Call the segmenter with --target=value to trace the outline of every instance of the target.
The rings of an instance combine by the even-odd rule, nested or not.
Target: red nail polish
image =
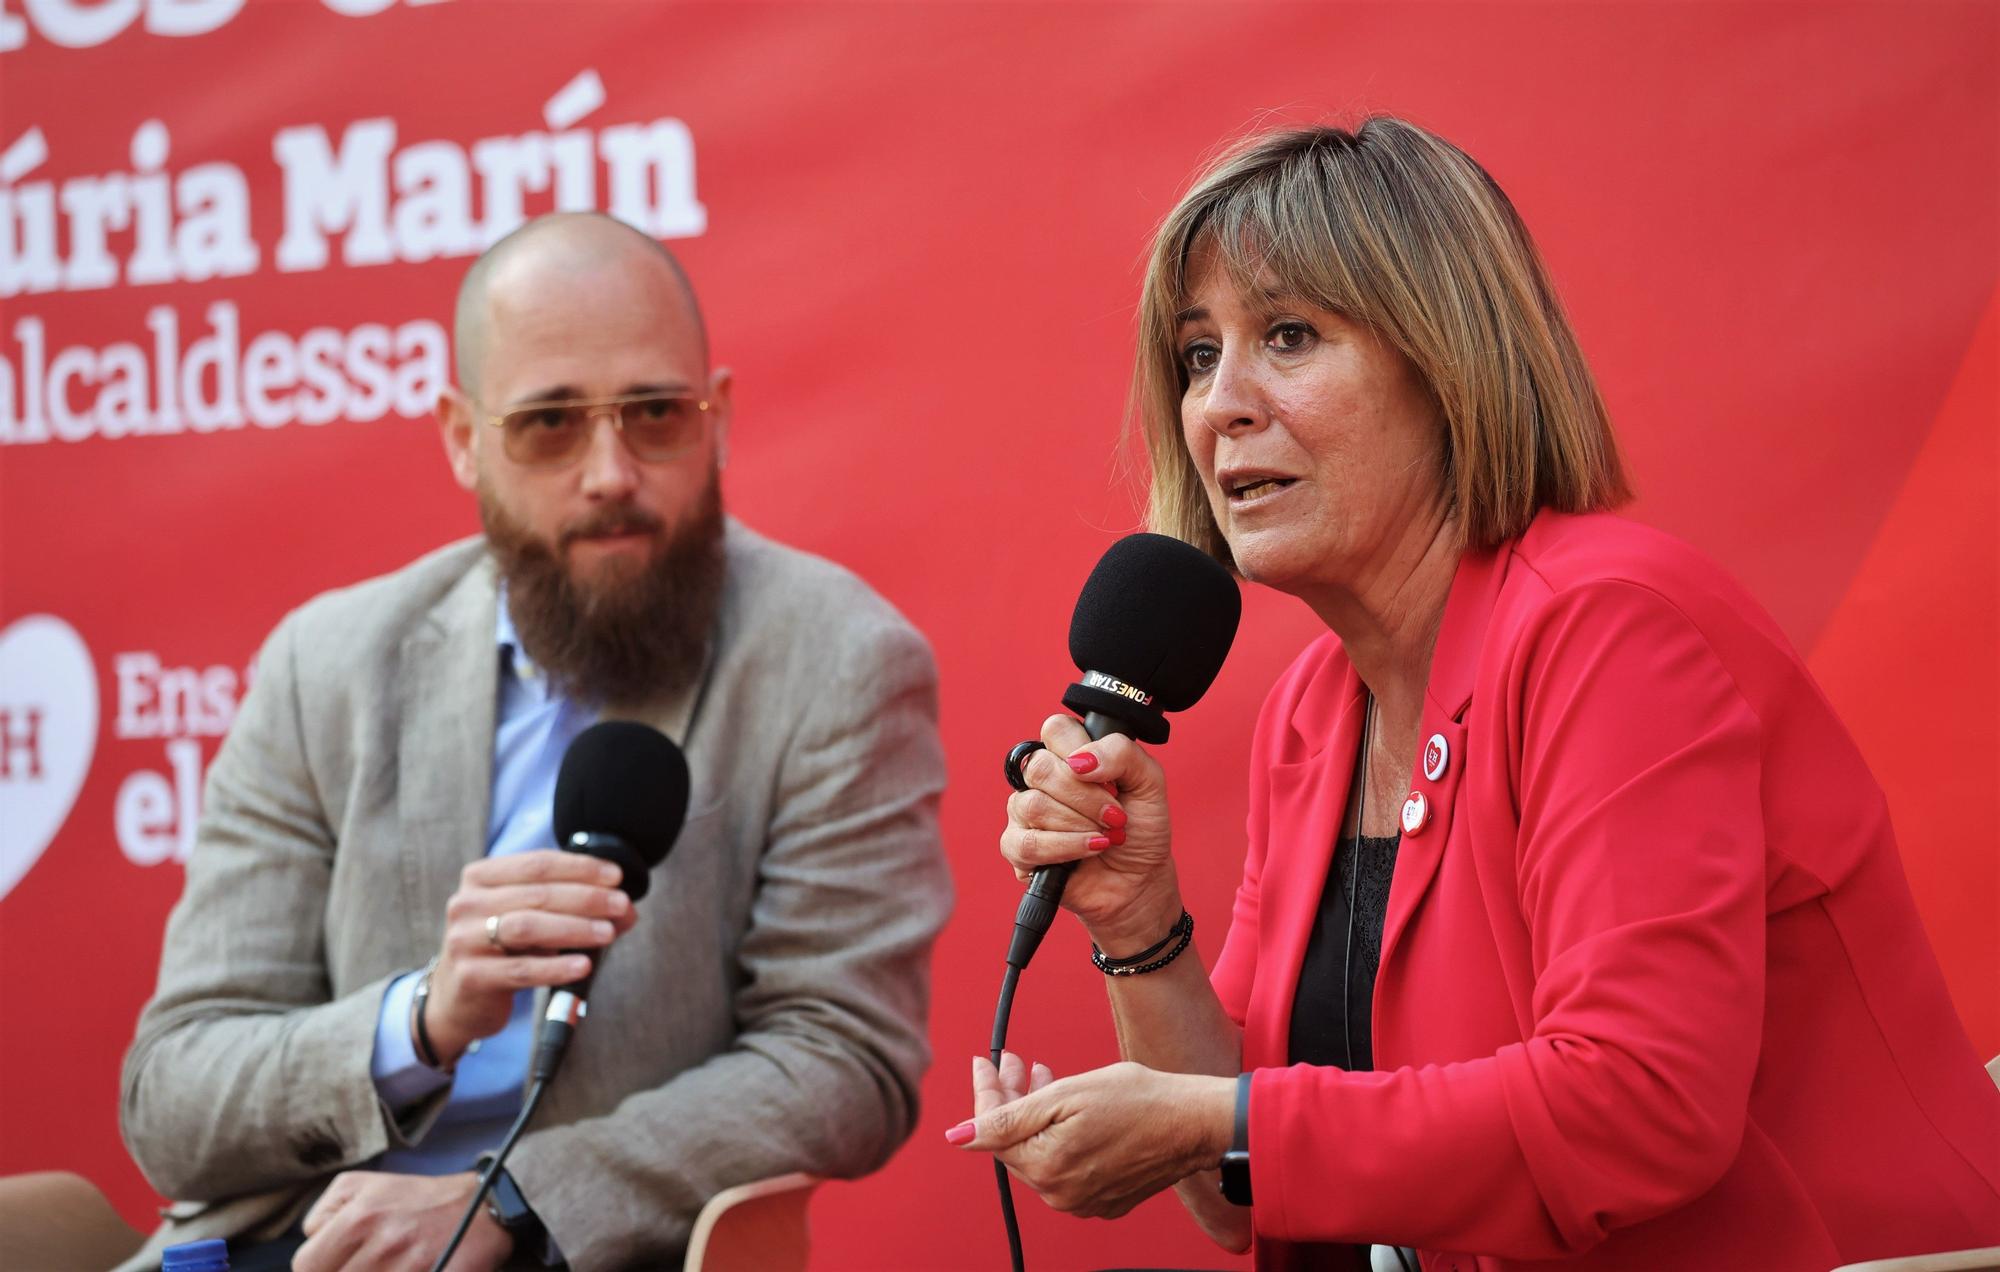
[[[1091,753],[1079,752],[1068,757],[1067,762],[1074,772],[1081,774],[1086,774],[1095,770],[1098,766],[1098,759]]]
[[[1106,806],[1101,815],[1100,819],[1106,826],[1116,829],[1125,827],[1128,823],[1127,814],[1116,804]]]
[[[961,1146],[969,1142],[976,1137],[976,1127],[974,1121],[968,1120],[948,1129],[944,1134],[947,1143],[953,1146]]]
[[[1111,845],[1116,846],[1122,845],[1126,840],[1126,833],[1123,829],[1113,829],[1107,831],[1107,836]]]
[[[1087,841],[1087,846],[1091,852],[1101,852],[1112,846],[1113,840],[1105,836],[1094,836]]]

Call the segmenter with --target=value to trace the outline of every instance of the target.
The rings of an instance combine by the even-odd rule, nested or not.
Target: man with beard
[[[918,633],[848,572],[763,539],[723,516],[719,482],[730,415],[730,374],[712,368],[696,299],[677,263],[657,243],[605,217],[564,213],[535,220],[494,246],[467,272],[456,314],[459,383],[438,410],[453,475],[477,496],[485,533],[382,578],[312,600],[279,626],[212,772],[185,892],[169,923],[159,980],[124,1068],[123,1133],[149,1180],[179,1203],[131,1267],[154,1266],[164,1244],[230,1237],[234,1269],[428,1267],[472,1195],[476,1168],[518,1113],[539,994],[597,965],[590,1016],[452,1267],[613,1267],[677,1261],[695,1211],[720,1188],[790,1171],[852,1176],[877,1167],[912,1130],[925,1048],[928,950],[950,904],[935,819],[942,778],[932,658]],[[563,749],[586,725],[606,716],[647,721],[683,744],[694,781],[687,824],[645,898],[634,905],[609,864],[552,848],[551,793]]]

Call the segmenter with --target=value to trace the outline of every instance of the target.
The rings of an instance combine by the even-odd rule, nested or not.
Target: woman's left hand
[[[998,1069],[982,1057],[974,1060],[975,1117],[947,1132],[947,1140],[962,1148],[990,1151],[1055,1210],[1087,1217],[1118,1218],[1152,1195],[1201,1170],[1215,1168],[1233,1135],[1234,1078],[1166,1073],[1127,1061],[1060,1080],[1039,1064],[1030,1072],[1010,1053]]]

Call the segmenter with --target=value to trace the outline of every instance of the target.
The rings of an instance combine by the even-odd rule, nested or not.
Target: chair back
[[[805,1272],[810,1247],[806,1210],[813,1191],[821,1181],[816,1176],[794,1173],[727,1188],[711,1198],[698,1215],[691,1234],[682,1272]]]
[[[50,1171],[0,1177],[0,1247],[8,1267],[55,1272],[101,1272],[122,1262],[140,1248],[145,1236],[128,1225],[96,1187],[78,1174]]]

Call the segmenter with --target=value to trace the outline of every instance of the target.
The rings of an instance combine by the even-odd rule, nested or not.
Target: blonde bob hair
[[[1615,506],[1630,495],[1603,402],[1529,234],[1508,198],[1480,166],[1456,146],[1404,120],[1377,116],[1353,130],[1311,126],[1252,136],[1214,160],[1164,221],[1154,241],[1141,301],[1131,409],[1151,461],[1149,524],[1229,562],[1231,557],[1184,442],[1180,405],[1189,383],[1177,343],[1178,316],[1190,303],[1189,259],[1209,249],[1242,292],[1272,289],[1358,322],[1384,338],[1414,366],[1438,406],[1445,432],[1440,480],[1468,546],[1487,549],[1522,534],[1538,510],[1585,511]]]

